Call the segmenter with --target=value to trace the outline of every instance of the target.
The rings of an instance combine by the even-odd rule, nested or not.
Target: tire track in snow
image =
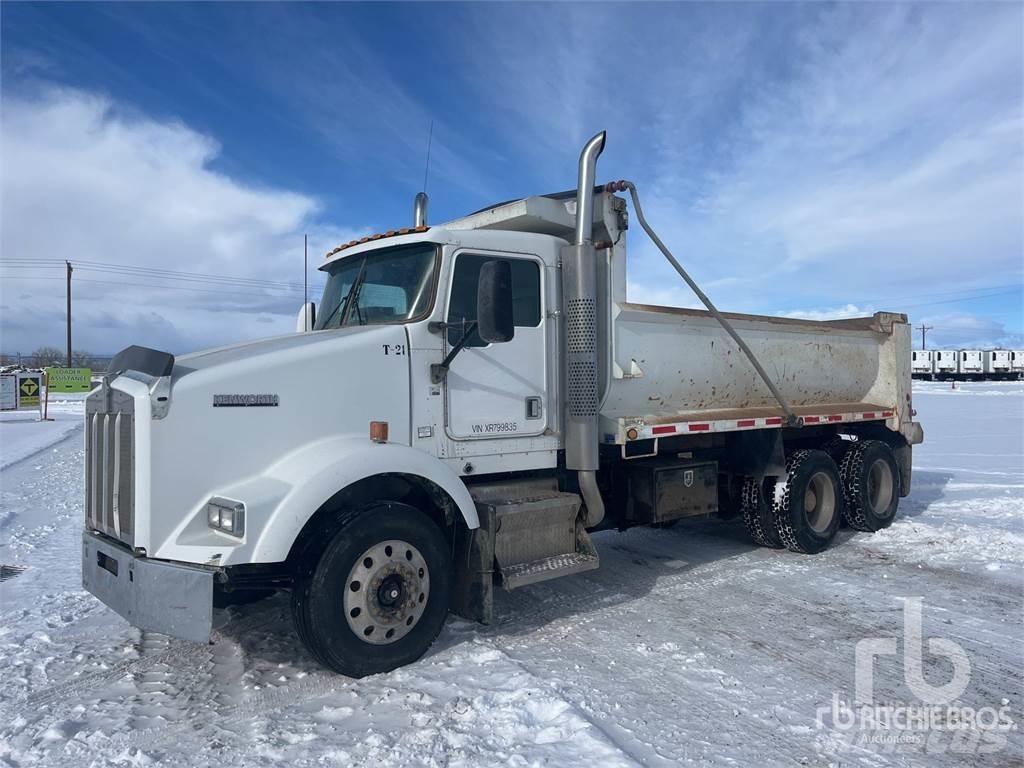
[[[759,558],[755,566],[736,573],[728,584],[729,594],[723,601],[696,600],[685,604],[685,615],[660,617],[661,622],[704,628],[707,634],[723,637],[726,647],[743,650],[743,660],[735,669],[737,678],[752,669],[782,667],[794,678],[788,683],[826,694],[791,713],[812,721],[817,705],[826,704],[829,693],[849,689],[852,683],[852,648],[857,640],[874,635],[901,636],[902,608],[894,599],[876,612],[851,611],[845,598],[833,610],[828,597],[854,588],[871,595],[873,583],[891,585],[904,581],[910,585],[919,574],[915,564],[889,563],[887,582],[877,571],[870,580],[846,569],[847,562],[858,562],[861,554],[853,547],[813,558],[761,551],[772,559]],[[560,588],[565,581],[537,586],[535,594],[513,592],[504,603],[533,609],[525,611],[526,634],[503,636],[495,632],[487,636],[541,679],[559,678],[558,661],[563,658],[587,658],[587,679],[596,678],[602,668],[645,666],[631,663],[628,634],[593,643],[594,627],[644,626],[644,603],[655,602],[655,609],[673,606],[694,593],[715,594],[704,579],[718,569],[697,567],[676,578],[657,579],[646,596],[632,596],[617,606],[614,595],[628,592],[618,580],[632,578],[628,564],[602,547],[603,569],[575,578],[589,581],[591,606],[578,614],[571,612],[580,606],[578,588]],[[993,659],[978,649],[975,684],[980,704],[992,703],[984,698],[1008,679],[1019,679],[1019,671],[1012,670],[1012,641],[1002,656]],[[748,718],[742,722],[775,762],[797,753],[807,736],[777,738],[780,723]],[[708,727],[694,730],[709,733],[735,700],[732,696],[719,696],[719,707],[706,706],[717,694],[703,685],[695,704],[687,702],[687,720],[706,718]],[[807,656],[807,634],[809,630],[825,636],[817,642],[844,643],[850,657],[830,664],[828,646],[817,652],[825,667],[815,670],[816,658]],[[640,682],[647,701],[658,701],[666,687],[693,688],[692,682],[663,668],[661,680]],[[596,680],[592,690],[586,686],[575,695],[561,687],[562,695],[581,709],[600,705],[598,693],[605,681]],[[755,605],[764,617],[783,616],[761,639],[752,631],[750,607]],[[1012,615],[1012,599],[993,599],[993,618],[984,624],[987,631],[998,637],[998,617]],[[953,594],[970,585],[977,591],[977,579],[954,571],[941,572]],[[806,593],[780,591],[774,583],[781,578],[791,581],[807,578]],[[663,715],[655,717],[650,736],[639,741],[656,744],[669,725]],[[879,754],[864,750],[844,756],[866,765],[876,764]],[[557,649],[549,669],[536,662],[546,657],[539,647],[546,643]],[[896,692],[903,680],[879,674],[879,685]],[[965,632],[959,637],[976,649],[979,641]],[[512,629],[519,614],[501,622],[501,629]],[[672,700],[653,708],[655,712],[671,711]],[[730,752],[725,745],[719,745],[718,758]],[[616,713],[608,707],[605,714],[614,722]],[[689,755],[676,753],[669,759],[686,759]],[[658,551],[646,541],[645,553]],[[975,615],[962,617],[979,625]],[[573,641],[582,634],[592,640]]]

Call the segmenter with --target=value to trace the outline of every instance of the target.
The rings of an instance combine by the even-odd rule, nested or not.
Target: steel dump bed
[[[630,440],[685,434],[783,427],[784,413],[745,356],[708,311],[623,303],[617,305],[612,325],[612,361],[606,373],[600,410],[602,442],[622,444]],[[893,430],[911,418],[909,396],[910,366],[910,329],[904,314],[880,312],[871,317],[826,321],[814,321],[730,313],[724,314],[751,348],[804,424],[885,420]]]

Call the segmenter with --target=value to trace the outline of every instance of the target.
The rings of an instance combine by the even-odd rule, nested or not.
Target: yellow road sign
[[[91,368],[65,368],[51,367],[46,369],[47,377],[47,386],[51,392],[87,392],[92,389],[91,380]]]
[[[36,373],[18,373],[18,409],[35,409],[40,407],[41,400],[40,395],[42,387],[42,374]]]

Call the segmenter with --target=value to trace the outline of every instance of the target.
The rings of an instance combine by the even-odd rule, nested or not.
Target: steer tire
[[[786,477],[775,484],[773,508],[777,532],[784,545],[793,552],[815,554],[824,550],[831,544],[838,530],[843,511],[843,495],[838,468],[827,452],[819,450],[798,450],[786,458]]]
[[[743,482],[740,494],[740,505],[743,522],[753,541],[758,545],[777,549],[783,547],[783,543],[776,530],[771,503],[773,481],[769,480],[759,483],[754,477],[746,477]]]
[[[845,454],[840,464],[840,473],[845,501],[844,518],[849,526],[857,531],[874,532],[890,526],[895,518],[899,501],[900,492],[898,467],[892,450],[886,443],[875,440],[865,440],[857,443]]]
[[[333,538],[323,548],[318,558],[315,554],[301,563],[292,594],[292,612],[298,636],[317,661],[335,671],[354,678],[389,671],[417,660],[424,655],[438,635],[446,619],[451,597],[452,567],[448,541],[440,528],[426,515],[407,504],[384,502],[346,513]]]

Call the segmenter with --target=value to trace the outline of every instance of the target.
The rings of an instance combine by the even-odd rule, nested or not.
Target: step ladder
[[[589,536],[577,518],[582,503],[579,495],[554,491],[538,496],[487,502],[477,507],[484,506],[486,515],[493,516],[495,564],[504,588],[512,589],[558,577],[595,569],[599,566],[599,558]]]
[[[455,549],[459,554],[455,561],[456,577],[452,605],[453,613],[488,625],[493,619],[493,590],[496,573],[503,588],[510,590],[550,579],[595,569],[599,566],[598,554],[579,517],[582,501],[578,494],[559,492],[550,481],[540,480],[510,484],[496,483],[471,488],[481,525],[475,530],[456,529]]]

